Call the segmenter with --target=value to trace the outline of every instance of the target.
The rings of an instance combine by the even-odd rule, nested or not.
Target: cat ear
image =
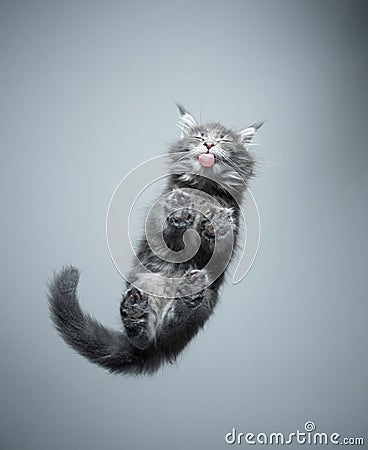
[[[246,144],[247,143],[251,142],[258,130],[264,123],[264,121],[260,121],[255,123],[249,127],[246,128],[240,131],[239,133],[242,143]]]
[[[187,134],[189,130],[195,127],[197,127],[197,123],[194,117],[180,104],[176,103],[177,106],[180,114],[180,116],[177,122],[178,127],[181,129],[181,138],[182,138]]]

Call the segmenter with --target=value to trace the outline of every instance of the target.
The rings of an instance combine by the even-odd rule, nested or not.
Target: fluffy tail
[[[90,361],[107,369],[112,373],[128,373],[132,374],[151,373],[155,370],[159,364],[147,351],[140,351],[131,345],[125,334],[105,327],[81,309],[76,295],[76,291],[79,278],[79,272],[77,268],[70,266],[64,268],[55,275],[49,286],[49,291],[48,295],[51,317],[58,332],[67,344]]]

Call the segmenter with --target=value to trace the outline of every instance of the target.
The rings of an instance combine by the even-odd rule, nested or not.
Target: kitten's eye
[[[200,136],[203,137],[204,137],[205,133],[204,135],[204,132],[200,132]]]
[[[221,134],[219,139],[221,143],[230,143],[233,141],[225,136],[227,136],[228,135],[222,134]]]

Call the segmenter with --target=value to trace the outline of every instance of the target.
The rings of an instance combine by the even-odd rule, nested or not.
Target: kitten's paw
[[[188,272],[186,277],[185,279],[186,283],[194,284],[203,288],[207,285],[209,280],[207,272],[204,269],[200,270],[195,269]]]
[[[180,298],[189,303],[193,306],[197,306],[198,304],[202,302],[204,295],[204,291],[208,285],[209,278],[205,270],[192,270],[186,274],[177,288],[176,294],[177,298]]]
[[[195,218],[194,204],[191,200],[191,196],[186,192],[180,189],[176,189],[168,196],[165,208],[166,212],[168,216],[167,221],[167,225],[172,228],[177,229],[188,229],[193,225]]]
[[[142,319],[148,315],[148,299],[147,295],[141,292],[135,287],[132,287],[126,291],[123,297],[120,308],[120,312],[123,320],[126,319]]]
[[[230,235],[234,228],[234,224],[232,215],[233,211],[231,208],[224,208],[214,207],[206,212],[205,217],[202,221],[200,229],[200,234],[204,239],[208,241],[212,241],[216,238],[220,240],[225,238]]]
[[[141,350],[145,349],[151,345],[152,337],[152,333],[149,332],[149,327],[148,327],[150,311],[148,298],[147,294],[143,293],[133,286],[126,291],[121,302],[120,311],[126,334],[133,346]]]
[[[167,207],[171,212],[173,209],[187,207],[191,205],[192,203],[190,194],[181,189],[175,189],[168,195],[167,200]]]
[[[188,208],[182,208],[184,209],[179,209],[174,212],[168,217],[167,221],[169,226],[175,228],[181,229],[185,228],[185,229],[189,228],[193,225],[195,218],[195,216],[194,211]]]

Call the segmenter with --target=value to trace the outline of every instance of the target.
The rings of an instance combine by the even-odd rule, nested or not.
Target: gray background
[[[234,427],[243,432],[294,431],[313,419],[319,431],[338,432],[343,436],[364,436],[367,430],[367,227],[367,83],[368,3],[361,1],[159,1],[153,2],[39,1],[1,1],[0,6],[1,94],[1,355],[1,450],[94,449],[225,449],[224,435]],[[113,377],[69,350],[50,325],[46,302],[46,283],[53,271],[70,262],[83,269],[79,292],[83,307],[105,324],[120,327],[118,308],[122,281],[109,256],[105,235],[105,219],[109,197],[124,174],[146,159],[165,152],[167,144],[179,134],[174,124],[177,115],[173,101],[180,101],[204,120],[218,120],[238,128],[260,119],[269,119],[259,136],[258,158],[263,161],[252,187],[261,214],[262,232],[260,252],[250,273],[239,286],[226,285],[216,315],[177,362],[151,378]]]

